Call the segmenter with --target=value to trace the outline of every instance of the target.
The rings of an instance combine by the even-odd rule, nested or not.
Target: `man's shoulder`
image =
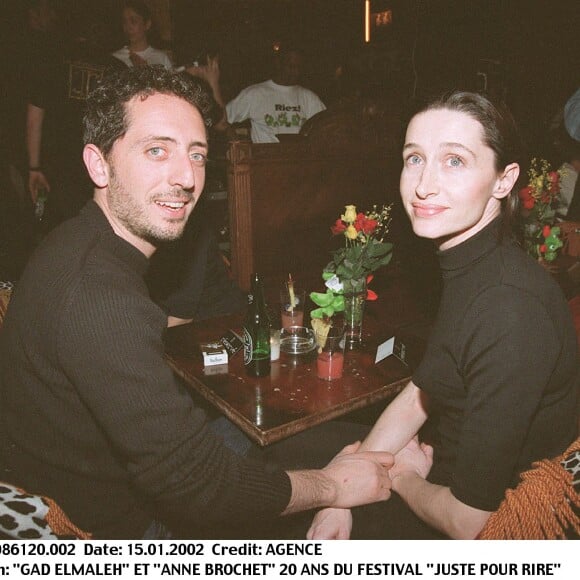
[[[274,84],[272,80],[268,80],[250,85],[240,91],[240,95],[246,95],[259,92],[262,92],[274,89]]]

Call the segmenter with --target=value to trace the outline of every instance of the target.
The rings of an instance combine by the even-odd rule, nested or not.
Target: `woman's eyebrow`
[[[468,147],[461,143],[453,142],[445,142],[441,144],[441,148],[450,148],[457,149],[457,148],[465,151],[475,158],[476,154]]]

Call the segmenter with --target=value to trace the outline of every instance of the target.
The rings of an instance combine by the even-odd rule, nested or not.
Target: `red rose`
[[[530,210],[534,208],[535,202],[534,198],[533,198],[529,197],[531,198],[526,199],[523,201],[523,205],[525,209]]]
[[[528,199],[532,198],[532,193],[533,189],[530,185],[526,187],[521,189],[518,193],[519,196],[522,201],[528,200]]]
[[[372,219],[368,219],[363,213],[359,213],[354,223],[355,228],[358,232],[362,231],[365,235],[369,235],[373,233],[377,226],[378,222]]]
[[[363,230],[363,225],[365,220],[365,216],[363,213],[359,212],[357,216],[353,225],[357,231],[358,232]]]
[[[344,222],[340,219],[337,219],[334,226],[331,227],[331,230],[334,236],[335,235],[342,233],[346,230],[346,226]]]
[[[377,220],[369,219],[365,219],[362,225],[362,231],[367,235],[368,235],[372,234],[375,230],[378,224]]]
[[[551,232],[551,228],[549,225],[545,225],[543,228],[542,233],[543,237],[545,238],[549,237],[549,236]]]
[[[547,246],[544,244],[543,244],[539,246],[539,251],[541,254],[545,254],[547,250]]]

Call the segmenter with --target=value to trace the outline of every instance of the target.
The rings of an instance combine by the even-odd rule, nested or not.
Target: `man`
[[[10,23],[6,22],[0,35],[0,52],[3,56],[3,65],[0,69],[0,138],[2,151],[0,165],[0,279],[17,281],[33,248],[37,233],[38,225],[34,217],[32,202],[27,188],[28,166],[25,145],[25,128],[27,101],[30,93],[38,79],[33,78],[33,63],[48,63],[54,51],[56,14],[51,0],[25,0],[20,13],[21,21]]]
[[[285,472],[246,460],[230,451],[209,431],[205,417],[165,363],[162,339],[168,316],[150,300],[143,276],[158,243],[179,238],[204,186],[207,140],[202,114],[208,103],[191,78],[156,67],[138,67],[107,76],[88,99],[84,123],[84,161],[95,186],[94,197],[77,216],[53,231],[31,259],[13,297],[0,339],[1,436],[4,465],[12,483],[54,498],[75,524],[99,538],[168,538],[167,526],[187,529],[193,537],[208,524],[224,532],[243,521],[262,521],[318,506],[347,506],[387,499],[391,493],[387,468],[393,464],[389,453],[354,454],[357,444],[345,449],[322,470]]]
[[[302,73],[302,53],[295,47],[282,48],[277,55],[275,76],[270,80],[250,86],[240,92],[238,96],[226,105],[227,122],[231,124],[242,122],[248,119],[251,121],[251,140],[257,143],[278,143],[277,134],[298,134],[304,122],[326,108],[316,94],[298,84]]]
[[[92,194],[92,185],[82,161],[82,143],[81,126],[85,100],[98,81],[111,69],[125,68],[122,63],[107,53],[100,45],[102,34],[99,21],[84,15],[74,22],[72,42],[54,41],[48,46],[45,54],[30,63],[30,86],[26,116],[26,147],[28,158],[28,188],[34,204],[42,191],[47,194],[47,214],[44,218],[44,229],[48,230],[64,220],[77,214]]]

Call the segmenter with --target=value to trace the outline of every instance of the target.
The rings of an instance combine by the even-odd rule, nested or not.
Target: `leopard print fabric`
[[[561,462],[561,464],[565,470],[572,474],[572,484],[576,492],[580,494],[580,450],[568,454]]]
[[[7,539],[36,539],[55,540],[59,538],[50,528],[46,520],[49,508],[41,496],[29,494],[5,482],[0,482],[0,537]]]

